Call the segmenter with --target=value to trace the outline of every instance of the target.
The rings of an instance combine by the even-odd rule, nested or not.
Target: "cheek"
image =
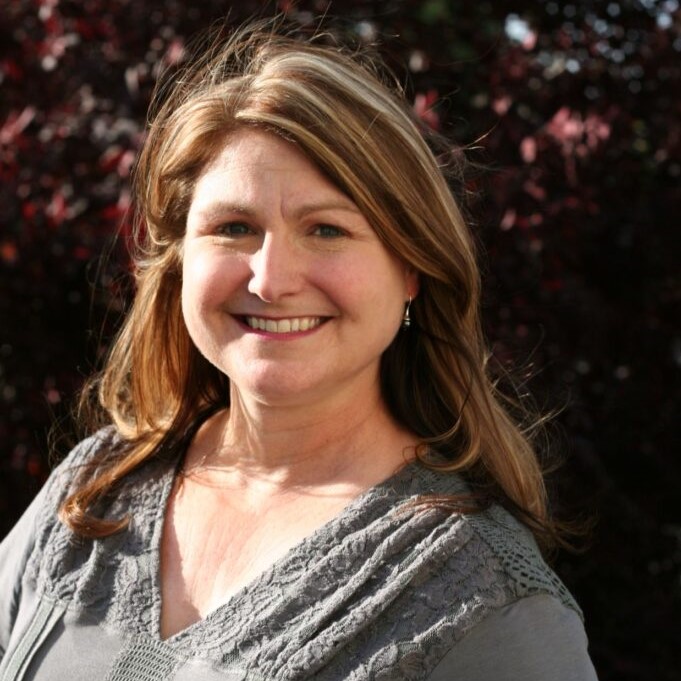
[[[380,270],[381,276],[376,278],[373,284],[373,290],[375,297],[372,303],[377,314],[381,319],[383,332],[387,334],[391,342],[401,325],[406,303],[409,297],[407,276],[402,264],[389,258]]]
[[[395,330],[399,327],[403,313],[404,303],[407,298],[406,289],[406,278],[401,265],[385,257],[377,257],[373,253],[374,257],[343,261],[336,264],[328,264],[318,270],[321,274],[317,279],[319,286],[324,288],[337,305],[343,310],[345,315],[355,320],[364,323],[370,322],[384,333],[390,333],[393,326]]]
[[[197,329],[210,322],[211,315],[222,310],[235,290],[234,273],[234,268],[219,258],[209,256],[205,254],[189,252],[185,255],[182,272],[182,309],[186,325],[191,335]]]
[[[189,251],[185,256],[183,263],[182,275],[183,287],[183,298],[209,302],[212,298],[216,298],[230,288],[230,277],[233,273],[233,269],[225,258],[216,257],[208,253]]]
[[[211,289],[206,287],[205,276],[205,270],[196,266],[195,260],[185,259],[183,264],[182,281],[182,310],[186,325],[191,333],[201,315],[200,312],[203,308],[205,304],[205,297],[206,291]]]

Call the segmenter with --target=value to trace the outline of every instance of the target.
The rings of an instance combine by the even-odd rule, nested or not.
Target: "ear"
[[[405,274],[405,287],[407,296],[412,299],[417,297],[420,289],[420,279],[419,272],[409,265],[407,264]]]

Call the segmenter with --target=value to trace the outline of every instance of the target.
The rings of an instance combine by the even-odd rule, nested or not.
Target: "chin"
[[[302,374],[303,367],[283,367],[279,361],[275,366],[266,366],[252,367],[252,371],[245,377],[242,372],[232,372],[226,371],[234,390],[245,397],[249,396],[264,404],[275,406],[302,402],[310,399],[312,395],[319,392],[322,388],[321,382],[310,379]]]

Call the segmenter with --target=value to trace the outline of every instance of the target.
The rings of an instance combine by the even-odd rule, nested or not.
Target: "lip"
[[[310,335],[317,331],[329,321],[330,317],[318,315],[277,316],[242,314],[234,314],[233,317],[244,330],[262,337],[280,340],[288,340]],[[272,323],[280,328],[276,329],[271,328],[255,328],[254,322],[262,324]],[[301,326],[305,328],[295,328]]]

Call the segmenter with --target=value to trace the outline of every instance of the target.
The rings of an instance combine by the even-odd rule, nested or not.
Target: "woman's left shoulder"
[[[423,525],[428,535],[427,540],[417,542],[414,547],[419,559],[428,561],[430,575],[429,584],[440,591],[440,600],[444,607],[455,606],[465,613],[463,620],[478,619],[489,612],[527,597],[543,594],[554,598],[582,618],[582,612],[567,588],[545,560],[530,529],[499,504],[495,504],[480,510],[463,511],[441,500],[469,499],[472,489],[460,475],[419,467],[414,473],[408,494],[414,494],[432,510],[419,521],[418,513],[411,522]]]
[[[546,562],[531,531],[500,504],[473,512],[447,511],[446,505],[435,507],[419,519],[418,512],[410,523],[423,525],[425,536],[412,547],[413,561],[422,565],[421,573],[412,581],[409,608],[414,637],[411,644],[406,641],[397,645],[402,666],[421,670],[413,678],[428,679],[523,679],[591,680],[596,678],[589,656],[581,609],[562,581]],[[443,497],[465,495],[471,491],[456,474],[450,479],[442,473],[420,472],[419,492]],[[413,640],[428,641],[428,645],[414,646]],[[470,674],[461,667],[464,662],[470,666]]]
[[[373,624],[356,637],[353,650],[360,660],[365,653],[367,678],[380,678],[384,670],[390,670],[386,678],[424,681],[445,659],[454,660],[450,675],[435,678],[468,678],[455,673],[457,651],[468,641],[475,652],[478,637],[491,649],[495,647],[496,630],[513,624],[515,634],[522,634],[528,621],[535,627],[543,627],[559,634],[564,628],[589,665],[581,611],[566,587],[545,561],[529,529],[498,505],[473,512],[464,512],[452,503],[454,499],[469,500],[471,489],[459,476],[414,465],[389,486],[394,493],[383,502],[391,508],[375,520],[372,507],[366,510],[371,522],[357,544],[362,546],[362,611],[370,605]],[[520,644],[527,645],[521,654],[533,659],[529,640],[508,636],[507,653]],[[371,579],[365,577],[369,566],[374,567]],[[498,678],[492,671],[487,676],[470,678]]]
[[[576,613],[583,620],[583,613],[575,600],[560,578],[546,562],[530,529],[500,505],[496,504],[483,511],[466,515],[463,521],[484,551],[489,553],[506,585],[509,602],[541,594],[551,596]]]

